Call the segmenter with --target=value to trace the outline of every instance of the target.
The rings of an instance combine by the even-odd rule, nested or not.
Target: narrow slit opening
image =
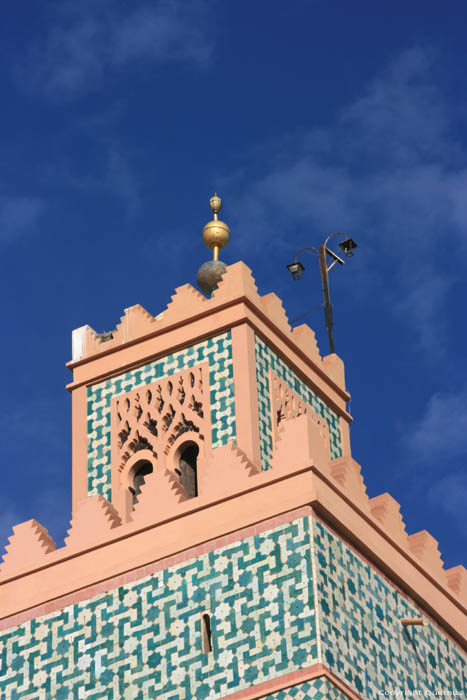
[[[202,616],[202,649],[204,653],[212,652],[212,635],[211,626],[210,615],[205,612]]]
[[[198,496],[197,469],[197,459],[199,451],[198,445],[191,443],[186,446],[182,451],[180,455],[178,467],[175,470],[180,480],[181,485],[183,486],[189,499]]]

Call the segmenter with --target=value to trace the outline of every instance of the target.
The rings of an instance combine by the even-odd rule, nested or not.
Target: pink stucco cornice
[[[159,560],[176,553],[180,553],[272,518],[307,506],[334,529],[393,583],[411,597],[446,631],[464,646],[467,642],[467,598],[465,589],[466,573],[462,566],[444,571],[435,540],[426,531],[408,536],[397,504],[387,493],[372,499],[368,498],[359,465],[349,456],[330,462],[320,424],[305,414],[284,421],[276,445],[270,471],[260,472],[239,449],[231,445],[214,450],[199,464],[200,486],[204,479],[210,488],[201,489],[198,498],[181,501],[174,496],[169,507],[158,508],[158,499],[166,501],[171,488],[169,475],[161,471],[154,479],[168,479],[166,488],[147,486],[151,507],[145,509],[143,499],[131,522],[119,524],[118,516],[102,498],[85,499],[75,512],[66,546],[56,550],[35,520],[16,527],[6,559],[0,571],[0,616],[6,617]],[[29,549],[23,546],[25,536],[40,545]],[[15,540],[21,534],[20,546],[15,547]],[[93,529],[97,533],[93,541],[91,535]]]
[[[318,394],[326,398],[331,406],[349,421],[350,417],[344,409],[350,397],[345,388],[344,367],[341,359],[335,355],[320,357],[313,330],[304,324],[292,330],[280,300],[274,293],[259,295],[250,269],[242,261],[228,267],[218,287],[210,298],[205,297],[188,284],[177,288],[166,310],[154,317],[139,305],[128,308],[110,338],[103,343],[90,325],[75,330],[73,336],[74,358],[67,366],[73,371],[73,382],[67,387],[71,391],[83,384],[95,382],[145,363],[149,358],[154,359],[244,323],[250,324],[259,335],[263,337],[280,356],[284,357]]]

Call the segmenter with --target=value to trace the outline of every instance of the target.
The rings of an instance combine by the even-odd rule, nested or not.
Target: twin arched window
[[[199,452],[199,446],[195,443],[184,444],[179,452],[178,466],[174,469],[179,478],[180,483],[183,487],[188,497],[191,498],[198,496],[197,469],[197,459]],[[148,460],[143,460],[138,463],[133,475],[133,482],[129,489],[132,496],[133,509],[137,502],[147,475],[153,472],[153,464]]]

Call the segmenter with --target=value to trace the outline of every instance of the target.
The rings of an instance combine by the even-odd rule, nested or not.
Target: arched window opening
[[[129,489],[132,495],[133,503],[133,508],[138,501],[138,497],[140,494],[145,481],[145,477],[149,474],[153,472],[153,466],[150,461],[144,460],[145,461],[139,462],[133,476],[133,485],[129,487]]]
[[[207,653],[212,652],[212,636],[210,616],[207,612],[202,615],[201,625],[202,629],[202,649],[203,653]]]
[[[179,466],[175,470],[179,477],[181,484],[185,490],[189,499],[198,496],[197,473],[197,458],[199,451],[198,445],[192,443],[181,449],[179,460]]]

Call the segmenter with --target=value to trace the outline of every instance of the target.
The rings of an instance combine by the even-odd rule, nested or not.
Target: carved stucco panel
[[[306,401],[272,370],[269,373],[272,418],[273,434],[273,445],[275,446],[280,436],[280,429],[283,424],[283,421],[292,419],[302,415],[308,415],[319,428],[320,435],[324,443],[329,447],[329,429],[325,418],[316,413]]]
[[[171,453],[180,443],[185,434],[186,439],[195,441],[201,448],[210,448],[211,436],[209,401],[209,369],[206,362],[195,367],[184,370],[112,399],[111,410],[112,489],[116,488],[120,491],[128,486],[128,472],[135,463],[135,456],[140,452],[154,464],[155,469],[173,469],[173,457]]]

